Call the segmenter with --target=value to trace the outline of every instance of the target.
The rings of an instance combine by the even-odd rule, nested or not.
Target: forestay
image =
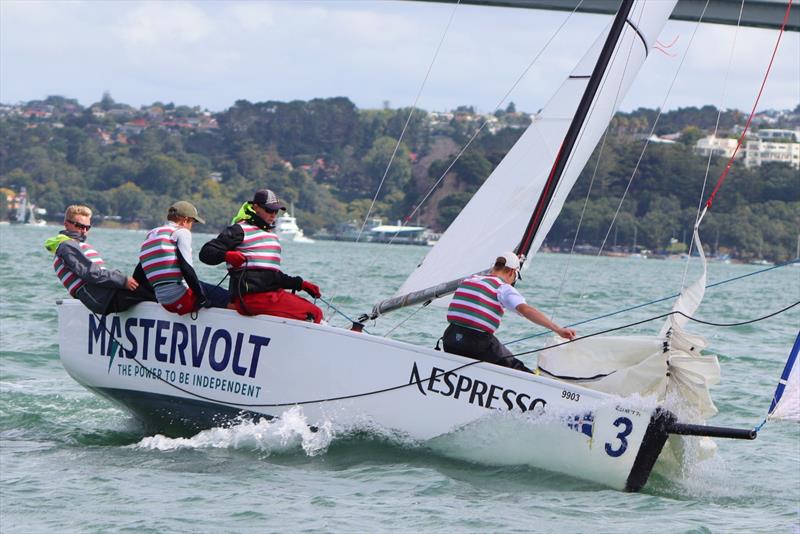
[[[403,295],[486,270],[499,252],[514,249],[518,246],[534,209],[551,172],[554,162],[583,95],[608,33],[608,29],[597,40],[550,101],[533,119],[532,123],[417,268],[400,288],[397,295]],[[637,1],[633,6],[613,53],[572,152],[568,155],[567,166],[529,251],[529,256],[535,253],[560,212],[567,196],[646,58],[650,47],[660,33],[674,6],[674,1],[653,2]]]

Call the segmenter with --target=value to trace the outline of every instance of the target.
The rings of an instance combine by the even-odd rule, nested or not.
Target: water
[[[0,226],[0,531],[5,532],[42,532],[54,529],[87,532],[123,531],[152,532],[453,531],[630,532],[656,529],[660,532],[800,532],[800,425],[768,423],[755,442],[720,440],[718,456],[679,473],[655,474],[640,494],[627,494],[573,478],[522,467],[497,469],[488,458],[468,463],[453,458],[455,449],[480,436],[448,436],[433,443],[410,443],[378,430],[341,436],[333,427],[310,433],[300,411],[275,423],[244,424],[230,429],[214,429],[181,439],[148,434],[124,411],[86,391],[69,377],[59,362],[54,301],[67,295],[52,273],[51,258],[41,243],[59,229]],[[531,303],[556,316],[560,323],[574,322],[676,293],[684,276],[683,262],[539,255],[519,287]],[[800,323],[800,311],[795,309],[771,320],[729,329],[694,324],[689,329],[706,337],[723,368],[723,380],[712,392],[720,413],[712,423],[740,427],[754,426],[762,419]],[[312,279],[350,317],[369,310],[376,296],[389,296],[426,251],[419,247],[320,242],[285,245],[285,271]],[[800,300],[800,268],[786,267],[708,290],[699,317],[726,324],[758,317]],[[431,346],[444,328],[444,311],[432,306],[413,314],[403,310],[366,327],[374,333],[384,333],[408,318],[391,336]],[[91,240],[111,266],[130,272],[144,232],[97,229],[91,231]],[[577,327],[582,335],[666,312],[671,304],[662,303]],[[507,315],[498,336],[508,342],[535,333],[524,320]],[[755,266],[712,264],[708,281],[713,282],[759,270]],[[199,265],[200,277],[215,282],[223,276],[222,269]],[[515,353],[542,346],[542,337],[511,344]],[[650,334],[661,327],[656,321],[629,331]],[[505,432],[505,421],[483,427],[483,432]],[[195,234],[196,250],[209,237]],[[330,317],[333,324],[346,325],[345,319]]]

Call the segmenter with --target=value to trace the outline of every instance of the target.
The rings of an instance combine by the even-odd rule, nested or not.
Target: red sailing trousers
[[[312,318],[315,323],[320,323],[324,315],[320,308],[308,301],[292,293],[282,290],[245,294],[239,299],[234,299],[234,304],[238,312],[243,315],[255,315],[264,314],[300,320],[305,320]]]
[[[168,311],[182,315],[189,314],[197,308],[197,299],[196,297],[190,288],[186,288],[186,291],[182,297],[173,303],[169,304],[163,304],[162,306]]]

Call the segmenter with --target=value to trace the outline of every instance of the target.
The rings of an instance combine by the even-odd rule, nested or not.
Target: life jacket
[[[264,269],[275,270],[280,270],[281,258],[281,246],[278,236],[272,232],[268,232],[246,221],[238,222],[244,232],[244,237],[242,242],[235,248],[244,255],[247,260],[246,268],[249,270]],[[230,264],[228,268],[234,268]]]
[[[69,269],[60,257],[56,256],[54,260],[53,267],[57,276],[72,297],[76,298],[77,291],[87,283]],[[92,248],[88,243],[77,243],[81,251],[92,263],[102,266],[104,262],[97,251]],[[60,240],[67,241],[69,238]]]
[[[449,323],[474,329],[493,334],[499,326],[504,311],[498,297],[498,290],[504,282],[496,276],[474,276],[463,281],[457,289],[448,308],[447,319]]]
[[[177,229],[170,225],[165,225],[150,230],[141,246],[139,259],[147,279],[153,287],[169,283],[181,283],[183,279],[177,254],[177,246],[172,236]]]

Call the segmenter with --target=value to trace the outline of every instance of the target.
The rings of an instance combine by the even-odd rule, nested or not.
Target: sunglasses
[[[265,210],[268,214],[274,214],[279,212],[280,211],[279,209],[275,209],[269,208],[264,205],[259,204],[258,206]]]
[[[70,220],[66,221],[68,222],[76,227],[80,230],[84,230],[88,231],[90,230],[92,226],[90,225],[85,225],[85,224]]]

